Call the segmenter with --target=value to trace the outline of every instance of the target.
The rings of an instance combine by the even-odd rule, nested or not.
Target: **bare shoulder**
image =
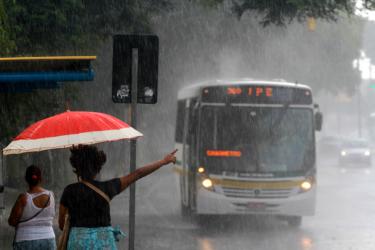
[[[20,193],[17,199],[17,204],[23,206],[25,206],[27,202],[27,195],[24,193],[21,194]]]

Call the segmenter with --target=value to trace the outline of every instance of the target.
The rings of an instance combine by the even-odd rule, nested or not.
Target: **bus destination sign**
[[[294,104],[303,104],[307,105],[312,104],[312,95],[310,90],[305,88],[300,88],[273,86],[260,86],[248,85],[234,86],[212,86],[204,88],[202,94],[202,102],[215,102],[220,103],[224,102],[237,103],[245,103],[268,104],[283,104],[287,103]]]

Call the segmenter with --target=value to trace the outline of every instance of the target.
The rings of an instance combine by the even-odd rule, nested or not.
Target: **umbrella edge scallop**
[[[98,131],[75,134],[44,138],[40,139],[25,139],[15,140],[10,143],[7,147],[3,149],[3,155],[19,154],[24,153],[37,152],[46,150],[55,149],[68,148],[74,145],[83,144],[87,145],[120,140],[129,139],[135,139],[143,136],[143,134],[131,127],[113,130]]]

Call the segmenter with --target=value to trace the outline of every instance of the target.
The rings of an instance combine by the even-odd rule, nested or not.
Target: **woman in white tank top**
[[[41,183],[41,172],[39,168],[34,165],[32,165],[27,168],[25,178],[29,186],[29,190],[25,193],[20,195],[14,205],[8,220],[9,225],[16,227],[16,233],[13,244],[13,249],[32,250],[36,249],[49,250],[56,250],[55,236],[53,228],[53,220],[55,213],[55,200],[52,192],[42,188]]]

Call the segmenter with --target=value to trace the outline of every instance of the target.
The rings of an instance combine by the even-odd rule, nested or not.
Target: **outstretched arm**
[[[128,187],[128,186],[144,176],[148,175],[161,167],[170,163],[175,163],[176,161],[175,153],[177,152],[177,149],[172,152],[164,157],[164,159],[154,162],[140,168],[129,174],[125,176],[120,177],[121,187],[121,192]]]

